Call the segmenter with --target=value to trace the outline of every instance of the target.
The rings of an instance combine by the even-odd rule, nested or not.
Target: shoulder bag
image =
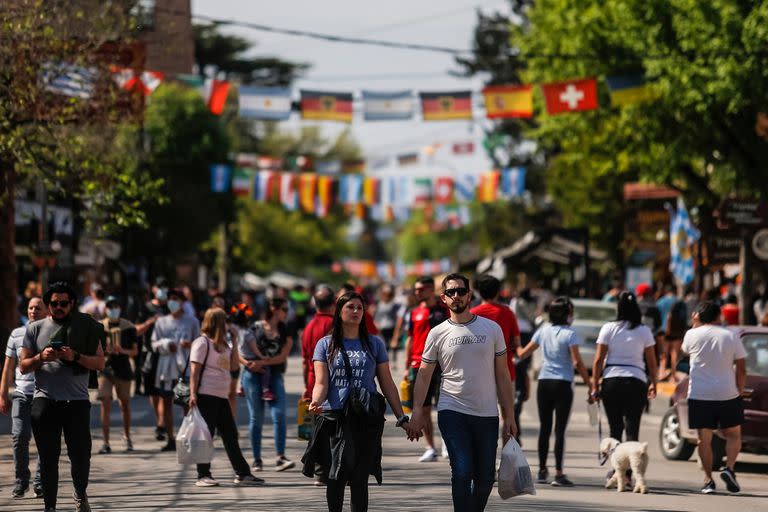
[[[191,357],[191,349],[190,354],[187,359],[184,371],[173,389],[173,403],[182,407],[187,408],[189,405],[191,391],[189,383],[186,376]],[[210,342],[206,336],[206,352],[198,381],[198,391],[201,381],[202,383],[202,376],[205,369],[210,348]]]

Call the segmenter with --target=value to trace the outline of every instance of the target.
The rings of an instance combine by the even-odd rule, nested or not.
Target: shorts
[[[694,429],[724,429],[740,425],[744,423],[744,409],[741,397],[738,397],[730,400],[718,401],[691,399],[688,400],[688,418],[689,428]]]
[[[113,397],[113,389],[118,400],[129,400],[131,396],[131,389],[132,381],[121,379],[114,377],[107,377],[99,374],[98,378],[97,399],[102,400],[107,398],[112,399]]]
[[[440,367],[436,366],[431,379],[423,405],[425,407],[430,407],[437,405],[439,398],[439,393],[442,377],[442,373]],[[415,382],[418,372],[418,368],[411,367],[409,370],[409,382],[411,390],[411,397],[415,396]]]
[[[173,389],[178,381],[175,379],[171,381],[170,389],[159,388],[154,385],[154,379],[153,378],[151,382],[147,381],[145,385],[147,395],[152,396],[169,397],[173,397],[174,395]]]

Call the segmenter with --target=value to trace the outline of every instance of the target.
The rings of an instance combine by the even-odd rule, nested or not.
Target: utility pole
[[[38,177],[36,183],[36,199],[40,206],[41,215],[38,232],[38,246],[37,250],[42,262],[40,267],[39,278],[40,283],[43,290],[48,290],[49,272],[50,246],[48,227],[48,216],[47,193],[44,181],[41,177]]]
[[[224,292],[227,287],[227,266],[228,268],[227,259],[227,229],[226,222],[222,221],[219,225],[218,263],[218,275],[219,291]]]

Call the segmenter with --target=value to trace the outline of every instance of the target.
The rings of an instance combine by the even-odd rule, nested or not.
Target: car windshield
[[[764,377],[768,377],[768,334],[749,334],[742,337],[743,344],[747,354],[746,361],[747,373],[751,375],[756,375]]]
[[[584,342],[588,344],[592,344],[596,343],[597,338],[599,334],[599,329],[591,326],[585,325],[571,325],[571,327],[579,336]]]
[[[576,304],[574,308],[574,320],[582,320],[606,322],[616,320],[616,311],[615,307],[607,305],[605,306],[597,306]]]

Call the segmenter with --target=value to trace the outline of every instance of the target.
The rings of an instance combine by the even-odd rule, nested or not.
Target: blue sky
[[[279,27],[348,36],[469,49],[476,20],[475,10],[509,12],[505,0],[393,0],[381,2],[327,0],[323,1],[192,0],[193,14],[250,22]],[[294,85],[298,88],[347,91],[415,89],[428,90],[482,89],[483,78],[463,79],[450,76],[448,71],[457,69],[452,56],[440,53],[343,44],[232,27],[223,29],[252,40],[255,44],[254,55],[271,56],[312,64],[309,72]],[[491,165],[481,150],[482,131],[479,125],[469,121],[425,122],[419,120],[367,123],[355,118],[351,131],[368,157],[378,157],[416,151],[436,143],[442,144],[430,162],[421,167],[424,174],[451,174],[455,172],[483,172]],[[452,142],[475,141],[476,153],[471,156],[454,156],[450,149]],[[322,123],[325,132],[331,136],[345,127],[337,123]],[[304,121],[293,119],[283,123],[285,129],[296,130]]]

